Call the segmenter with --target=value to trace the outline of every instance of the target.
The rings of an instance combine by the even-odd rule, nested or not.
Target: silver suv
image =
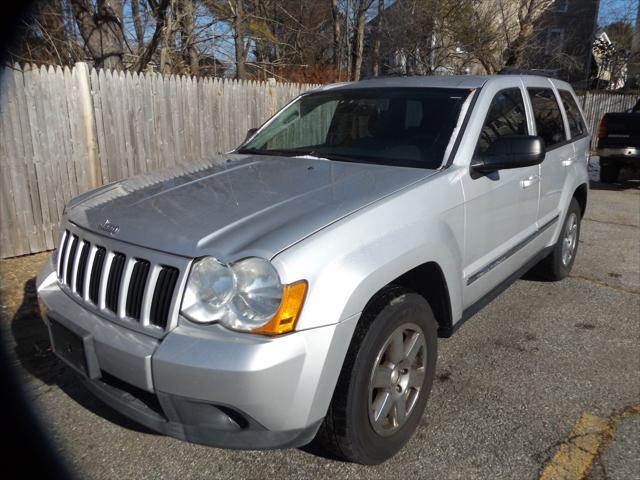
[[[535,76],[507,75],[382,79],[327,86],[299,96],[248,138],[238,150],[205,163],[186,165],[108,185],[73,199],[67,207],[58,249],[39,275],[38,290],[55,353],[79,374],[90,391],[123,414],[152,429],[184,440],[221,447],[257,449],[300,446],[314,440],[340,457],[365,464],[379,463],[395,454],[412,436],[425,408],[435,373],[438,337],[449,337],[459,326],[529,269],[556,281],[568,275],[575,258],[588,190],[589,135],[574,93],[568,83]]]

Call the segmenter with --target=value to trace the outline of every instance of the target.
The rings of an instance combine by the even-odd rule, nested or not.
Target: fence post
[[[90,72],[88,64],[84,62],[75,62],[74,69],[76,71],[78,82],[78,96],[80,105],[82,122],[84,132],[89,175],[91,188],[95,188],[101,185],[100,174],[100,167],[94,130],[95,124],[93,102],[91,93]]]

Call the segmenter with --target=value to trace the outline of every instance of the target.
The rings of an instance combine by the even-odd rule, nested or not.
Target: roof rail
[[[379,79],[392,78],[406,77],[413,76],[422,76],[420,75],[410,75],[399,73],[387,73],[389,74],[375,76],[371,75],[361,77],[358,81],[375,80]]]
[[[501,75],[533,75],[546,77],[551,78],[558,79],[558,70],[546,69],[522,69],[515,67],[504,67],[496,74]]]

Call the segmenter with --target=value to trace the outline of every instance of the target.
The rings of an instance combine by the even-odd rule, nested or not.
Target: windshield
[[[359,89],[321,92],[304,95],[284,109],[249,141],[240,148],[238,152],[273,155],[311,155],[335,160],[373,163],[434,169],[440,167],[448,144],[458,120],[462,106],[470,91],[462,89],[416,88],[390,89]]]

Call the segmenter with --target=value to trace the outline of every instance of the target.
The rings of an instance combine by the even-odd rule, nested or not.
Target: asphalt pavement
[[[612,422],[612,433],[595,456],[589,479],[640,479],[640,414],[621,415],[640,403],[640,183],[628,180],[614,186],[593,185],[573,275],[559,284],[521,279],[467,323],[450,339],[440,341],[437,377],[427,409],[414,438],[396,457],[379,466],[367,467],[330,460],[308,449],[265,451],[231,451],[195,445],[156,434],[139,427],[95,400],[51,354],[45,329],[36,311],[33,277],[45,256],[37,255],[0,262],[2,329],[22,383],[57,452],[80,478],[94,479],[233,478],[387,478],[402,477],[445,479],[537,479],[584,412]]]

